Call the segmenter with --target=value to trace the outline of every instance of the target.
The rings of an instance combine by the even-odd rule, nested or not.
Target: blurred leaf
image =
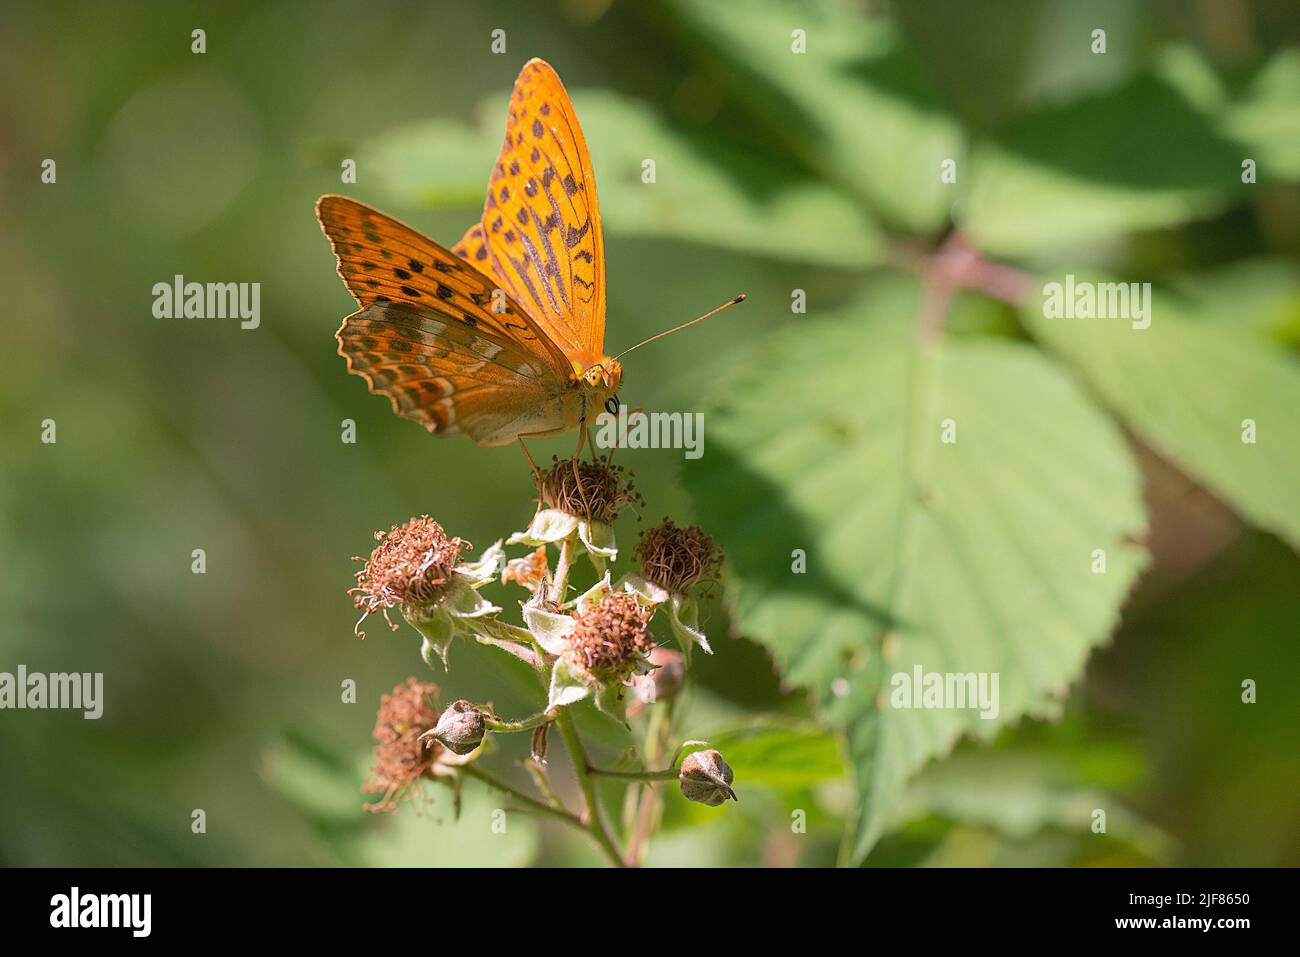
[[[917,291],[902,282],[884,285],[834,321],[806,324],[775,341],[769,358],[726,389],[727,402],[711,413],[711,453],[683,473],[701,522],[724,542],[731,561],[728,590],[741,631],[771,647],[788,682],[812,688],[828,720],[845,729],[863,803],[850,855],[860,861],[884,830],[909,776],[966,732],[985,737],[1023,713],[1051,714],[1054,701],[1079,674],[1090,649],[1109,635],[1127,591],[1147,557],[1132,541],[1146,524],[1136,468],[1119,435],[1055,366],[1021,343],[951,341],[931,351],[916,346]],[[892,710],[888,702],[890,677],[918,665],[928,672],[999,672],[1000,712],[996,720],[981,720],[974,710]],[[1090,573],[1091,553],[1100,547],[1108,552],[1107,574]],[[940,444],[941,421],[952,418],[959,430],[956,444]],[[795,549],[806,550],[807,574],[791,573]]]
[[[896,824],[929,815],[938,815],[961,823],[985,825],[1014,840],[1024,840],[1049,827],[1091,833],[1093,809],[1106,811],[1106,835],[1097,835],[1098,842],[1123,840],[1156,861],[1166,862],[1172,850],[1170,838],[1103,791],[1080,783],[1068,769],[1040,754],[983,753],[959,754],[926,769],[909,786],[897,810]]]
[[[577,108],[587,134],[600,188],[601,208],[611,231],[627,235],[675,238],[728,247],[747,253],[845,267],[861,267],[881,261],[884,241],[875,227],[836,190],[751,151],[739,149],[728,140],[672,129],[647,107],[610,93],[587,93],[577,98]],[[641,181],[642,162],[648,158],[656,162],[656,183],[646,184]]]
[[[1262,67],[1245,91],[1245,95],[1235,108],[1226,112],[1223,119],[1225,131],[1250,147],[1261,168],[1261,181],[1279,178],[1300,179],[1300,51],[1292,48],[1276,55]]]
[[[915,51],[908,47],[902,31],[888,19],[867,17],[857,7],[841,0],[808,5],[785,0],[738,3],[711,3],[706,0],[668,0],[665,6],[686,31],[704,47],[704,67],[713,69],[768,129],[768,134],[822,175],[864,199],[889,223],[920,233],[936,232],[944,224],[953,197],[938,176],[944,159],[960,160],[964,144],[959,126],[944,107]],[[805,31],[807,53],[792,53],[793,30]]]
[[[1239,160],[1248,157],[1258,161],[1260,182],[1300,178],[1300,51],[1287,49],[1241,75],[1217,73],[1196,50],[1177,45],[1163,52],[1157,66],[1159,73],[1209,116],[1221,134],[1243,144],[1244,149]]]
[[[539,845],[536,822],[526,812],[511,810],[510,799],[472,780],[464,786],[461,816],[455,817],[450,787],[440,783],[424,782],[424,797],[402,803],[397,814],[369,814],[361,806],[374,797],[360,792],[365,776],[365,761],[350,762],[299,735],[291,735],[264,758],[263,771],[269,782],[316,824],[343,859],[359,866],[412,867],[523,867],[534,860]],[[493,829],[494,811],[505,810],[505,833]]]
[[[360,151],[357,170],[381,191],[402,202],[433,207],[462,205],[481,208],[486,192],[488,176],[501,145],[501,132],[490,133],[485,129],[475,129],[450,119],[440,117],[400,127],[370,141]]]
[[[466,784],[459,820],[452,813],[450,791],[444,787],[429,787],[434,804],[416,814],[414,806],[406,806],[396,815],[380,815],[356,849],[360,866],[405,867],[521,867],[533,863],[539,848],[537,821],[527,813],[508,809],[512,806],[509,798],[491,792],[476,781]],[[504,834],[493,830],[494,816],[503,809],[505,829]]]
[[[359,820],[362,804],[370,799],[359,790],[364,780],[364,769],[359,762],[354,766],[302,735],[290,732],[282,742],[269,750],[263,758],[262,773],[267,782],[306,816],[320,824]]]
[[[595,166],[603,223],[611,235],[663,237],[709,244],[758,255],[853,268],[865,267],[881,260],[883,243],[877,229],[836,190],[765,157],[741,149],[723,138],[672,128],[649,107],[610,92],[574,92],[573,96]],[[481,204],[504,124],[502,99],[498,97],[483,103],[484,129],[476,132],[446,119],[414,124],[380,138],[361,159],[382,189],[399,202],[432,205]],[[655,161],[655,183],[642,182],[642,163]]]
[[[1181,309],[1188,319],[1212,321],[1228,325],[1247,328],[1261,336],[1289,346],[1300,344],[1300,267],[1281,259],[1249,259],[1237,261],[1216,269],[1200,270],[1172,281],[1172,290],[1185,299]]]
[[[709,747],[719,751],[735,773],[735,785],[739,790],[751,785],[765,786],[783,790],[804,788],[842,778],[844,771],[839,744],[833,736],[810,725],[764,721],[708,735]]]
[[[1216,132],[1210,119],[1164,79],[1144,73],[1120,87],[1095,96],[1022,114],[972,150],[968,190],[957,216],[980,248],[996,255],[1020,256],[1048,248],[1082,244],[1133,230],[1172,226],[1210,215],[1247,187],[1240,183],[1242,147]]]
[[[1134,330],[1126,319],[1047,319],[1039,298],[1021,311],[1029,330],[1079,368],[1099,395],[1148,445],[1263,528],[1274,531],[1300,550],[1300,472],[1295,457],[1300,445],[1300,370],[1293,361],[1246,330],[1222,324],[1185,322],[1173,301],[1158,290],[1153,291],[1149,328]],[[1257,422],[1257,442],[1243,443],[1243,420]]]

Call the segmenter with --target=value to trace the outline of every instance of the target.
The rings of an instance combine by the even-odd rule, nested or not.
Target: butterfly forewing
[[[339,196],[325,196],[317,203],[318,218],[338,258],[338,272],[363,310],[346,319],[336,335],[350,370],[366,378],[372,391],[388,396],[395,411],[441,434],[465,434],[484,445],[511,439],[501,435],[509,422],[518,420],[522,431],[557,427],[555,397],[563,391],[571,374],[571,364],[549,336],[497,282],[415,230],[367,206]]]
[[[491,176],[482,221],[471,228],[453,251],[483,271],[490,273],[528,312],[580,370],[603,357],[605,307],[603,243],[594,176],[586,143],[568,95],[553,68],[536,58],[525,65],[515,83],[508,109],[505,141]]]

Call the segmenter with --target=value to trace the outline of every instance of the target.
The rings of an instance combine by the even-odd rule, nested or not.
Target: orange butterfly
[[[492,172],[482,217],[450,251],[408,226],[365,205],[337,195],[322,196],[317,204],[317,218],[338,259],[338,272],[361,309],[345,318],[336,336],[350,371],[366,379],[371,392],[388,396],[394,411],[441,435],[465,434],[482,446],[518,441],[537,472],[522,438],[579,431],[578,456],[582,450],[588,420],[605,408],[616,410],[621,364],[604,353],[605,310],[603,240],[593,170],[584,136],[560,78],[546,62],[533,58],[522,68],[511,94],[504,144]]]

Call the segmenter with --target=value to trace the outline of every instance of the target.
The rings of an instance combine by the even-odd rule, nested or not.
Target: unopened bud
[[[454,754],[465,755],[476,749],[484,738],[484,721],[482,713],[470,702],[462,699],[454,702],[443,711],[432,733],[432,737]]]
[[[683,761],[680,768],[679,779],[682,793],[686,799],[712,807],[719,806],[727,800],[739,800],[731,786],[734,777],[733,772],[717,750],[708,750],[691,753]]]

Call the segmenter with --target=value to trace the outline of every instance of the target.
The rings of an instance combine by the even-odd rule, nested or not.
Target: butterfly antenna
[[[709,318],[720,312],[745,300],[746,294],[740,294],[705,314],[682,324],[659,333],[620,352],[612,359],[617,360],[628,353],[652,342]]]

